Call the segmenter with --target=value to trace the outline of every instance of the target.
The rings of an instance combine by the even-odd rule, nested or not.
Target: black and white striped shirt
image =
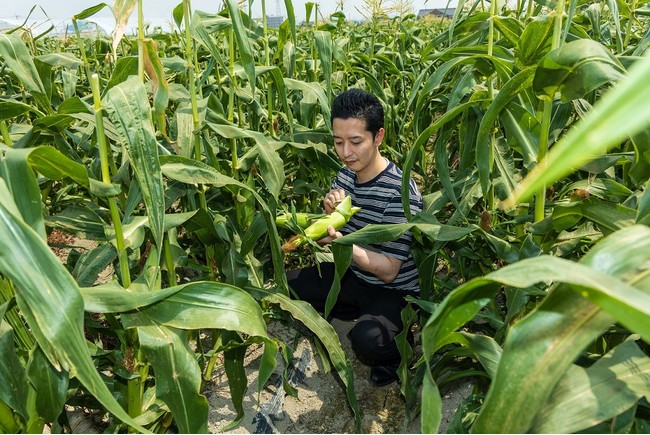
[[[388,166],[374,179],[362,184],[356,183],[356,174],[347,167],[341,169],[332,183],[332,189],[342,189],[351,196],[352,205],[362,207],[340,231],[345,235],[358,230],[369,224],[391,224],[407,222],[402,206],[401,195],[401,189],[402,171],[393,163],[389,162]],[[386,284],[376,276],[360,268],[352,262],[351,268],[358,277],[370,284],[394,289],[419,292],[418,273],[410,251],[412,236],[411,232],[407,232],[396,240],[377,244],[365,244],[361,246],[372,251],[380,252],[387,256],[398,258],[403,261],[400,271],[394,281],[390,284]],[[422,197],[414,181],[410,179],[409,189],[411,214],[422,211]]]

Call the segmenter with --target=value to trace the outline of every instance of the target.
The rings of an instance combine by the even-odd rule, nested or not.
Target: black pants
[[[333,317],[343,320],[359,319],[348,334],[354,351],[360,361],[369,366],[396,364],[400,362],[400,355],[394,339],[401,331],[403,327],[400,314],[406,304],[404,297],[407,293],[391,289],[370,285],[359,279],[349,268],[341,281],[341,290],[331,313]],[[320,276],[316,266],[287,272],[288,283],[301,300],[308,302],[318,311],[324,313],[325,302],[334,278],[334,263],[320,263]]]

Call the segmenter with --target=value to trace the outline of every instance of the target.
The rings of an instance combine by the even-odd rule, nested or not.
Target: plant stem
[[[142,82],[144,79],[144,40],[143,19],[143,15],[142,0],[138,0],[138,37],[137,41],[138,47],[138,76]]]
[[[20,426],[17,422],[13,411],[2,401],[0,401],[0,429],[4,433],[19,433]]]
[[[170,236],[169,232],[167,232],[164,239],[164,256],[168,274],[168,280],[169,286],[173,286],[177,284],[177,277],[176,277],[174,260],[172,255],[170,241]]]
[[[191,103],[194,134],[194,157],[196,161],[201,161],[200,137],[197,133],[200,126],[200,120],[198,111],[197,94],[195,79],[195,70],[193,51],[194,53],[191,31],[191,24],[190,20],[191,14],[191,9],[190,0],[183,0],[184,10],[185,44],[185,54],[187,61],[186,65],[188,76],[188,84]],[[197,190],[199,198],[200,207],[207,210],[207,206],[203,186],[199,185]]]
[[[540,133],[540,137],[537,160],[539,165],[546,165],[545,158],[548,149],[549,141],[549,134],[553,104],[553,98],[544,99]],[[554,25],[551,50],[559,49],[562,39],[562,22],[564,10],[564,1],[558,1],[555,12],[554,21]],[[545,218],[546,186],[541,186],[539,190],[535,195],[535,210],[534,215],[535,223]]]
[[[105,135],[102,115],[103,107],[101,101],[99,83],[99,78],[97,74],[92,74],[91,79],[91,85],[93,96],[97,134],[97,139],[100,150],[100,157],[102,180],[105,183],[111,183],[111,179],[109,167],[109,159],[108,146]],[[128,288],[131,284],[131,280],[127,253],[119,210],[116,201],[114,197],[109,197],[108,200],[111,218],[115,231],[116,243],[118,254],[122,284],[123,288]]]
[[[490,58],[493,54],[494,40],[494,22],[497,12],[497,4],[496,0],[491,2],[490,12],[487,54]],[[494,163],[494,152],[496,145],[496,133],[492,132],[490,136],[490,147],[489,145],[490,152],[489,154],[490,170],[491,173]],[[495,207],[494,194],[494,189],[491,182],[490,187],[486,195],[487,209],[493,212]],[[493,102],[494,94],[493,73],[490,76],[486,78],[487,84],[488,98]]]
[[[87,80],[90,80],[92,74],[91,73],[89,64],[84,45],[84,41],[81,36],[76,17],[74,15],[72,18],[72,23],[75,30],[77,41],[77,45],[80,51],[84,67],[86,74]]]
[[[634,12],[637,6],[638,1],[636,0],[632,0],[632,3],[630,7],[630,14],[626,28],[625,37],[623,45],[623,47],[624,51],[627,47],[629,43],[630,38],[632,31],[632,26],[635,19],[635,17]]]
[[[263,31],[263,37],[265,53],[265,66],[270,66],[270,52],[268,36],[268,31],[266,11],[266,0],[262,0]],[[267,102],[267,116],[269,127],[269,135],[274,137],[273,116],[273,100],[274,98],[272,85],[272,81],[270,78],[267,82],[268,89]]]
[[[13,146],[13,143],[10,137],[9,131],[5,120],[1,120],[3,121],[0,121],[0,132],[2,136],[4,143],[8,146]]]

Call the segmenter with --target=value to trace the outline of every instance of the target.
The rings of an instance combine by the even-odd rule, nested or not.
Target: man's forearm
[[[353,250],[352,259],[357,266],[376,276],[385,283],[389,284],[394,281],[398,274],[402,264],[401,260],[387,256],[381,253],[370,251],[357,245],[353,245]]]

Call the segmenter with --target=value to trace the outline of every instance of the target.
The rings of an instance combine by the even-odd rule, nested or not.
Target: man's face
[[[380,155],[378,150],[384,135],[384,128],[380,129],[375,137],[366,128],[366,124],[365,120],[354,118],[343,119],[339,118],[334,118],[333,123],[333,129],[335,150],[339,158],[348,168],[357,173],[359,179],[366,181],[364,176],[371,176],[368,180],[378,174],[373,174],[379,162],[384,160]]]

